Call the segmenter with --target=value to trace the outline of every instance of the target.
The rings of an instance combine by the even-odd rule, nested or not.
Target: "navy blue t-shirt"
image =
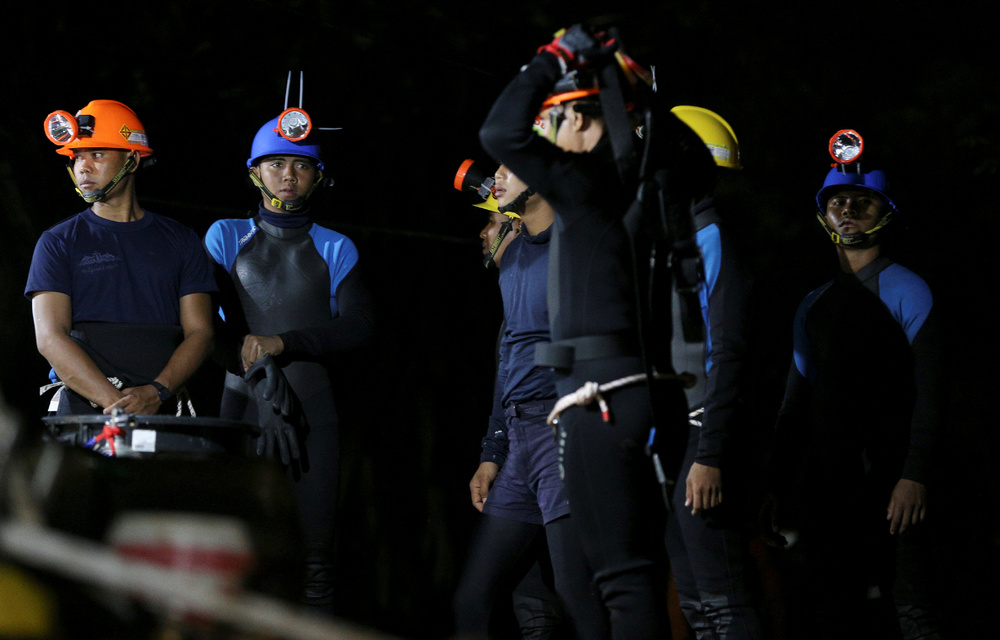
[[[505,321],[500,346],[500,356],[494,390],[493,407],[488,423],[487,435],[482,442],[483,451],[479,462],[492,461],[503,467],[507,454],[508,441],[504,407],[511,403],[522,403],[556,398],[554,375],[550,368],[535,365],[534,356],[537,343],[550,341],[547,298],[549,259],[549,247],[552,231],[552,226],[533,237],[523,230],[505,250],[499,280],[504,306]]]
[[[55,225],[43,233],[36,245],[25,290],[26,298],[44,290],[67,294],[72,299],[72,322],[103,322],[166,325],[180,325],[180,298],[188,294],[213,292],[217,289],[213,273],[198,236],[194,231],[171,219],[147,211],[141,219],[128,222],[116,222],[103,219],[88,209]]]
[[[556,395],[554,377],[550,368],[535,365],[535,349],[538,342],[550,342],[547,296],[549,261],[549,243],[552,226],[532,237],[525,230],[506,248],[500,269],[499,282],[505,311],[505,327],[501,342],[498,384],[502,386],[502,404],[552,398]]]

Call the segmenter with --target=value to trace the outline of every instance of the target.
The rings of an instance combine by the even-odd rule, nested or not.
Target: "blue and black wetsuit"
[[[292,463],[290,470],[299,504],[307,549],[307,601],[326,606],[332,598],[332,540],[339,471],[339,429],[329,368],[336,365],[335,355],[365,345],[372,335],[373,315],[371,301],[361,281],[357,249],[348,237],[309,221],[307,215],[273,214],[262,209],[254,218],[215,221],[204,237],[208,253],[226,275],[220,276],[221,304],[226,326],[221,336],[228,371],[221,412],[222,417],[255,423],[257,408],[244,381],[239,360],[239,342],[246,335],[280,335],[285,349],[276,359],[300,401],[309,429],[300,437],[301,459]]]
[[[682,611],[698,637],[743,640],[760,637],[760,628],[747,583],[748,543],[740,527],[748,461],[739,459],[748,450],[734,443],[740,439],[740,407],[746,387],[744,376],[747,313],[751,279],[744,262],[710,197],[695,208],[696,240],[704,261],[705,283],[699,292],[707,339],[705,343],[685,343],[676,330],[672,347],[678,369],[698,373],[699,384],[687,391],[690,408],[703,410],[692,419],[686,453],[674,492],[675,509],[668,520],[667,547]],[[721,469],[725,501],[714,509],[694,515],[685,507],[687,475],[694,462]]]
[[[920,551],[926,534],[922,526],[912,527],[900,536],[890,536],[886,513],[893,487],[901,477],[927,485],[937,429],[942,417],[939,338],[933,298],[927,284],[915,273],[881,256],[854,274],[843,273],[807,296],[797,311],[794,327],[794,356],[776,429],[770,480],[785,509],[801,527],[803,543],[811,560],[817,637],[841,637],[856,632],[869,584],[878,583],[884,595],[891,594],[903,625],[935,625],[922,605],[929,603],[926,550]]]

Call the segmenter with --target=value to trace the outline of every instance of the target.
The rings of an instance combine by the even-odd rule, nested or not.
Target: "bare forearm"
[[[82,348],[67,335],[61,335],[39,339],[38,350],[45,357],[59,378],[69,388],[80,395],[103,408],[112,404],[122,397],[121,392],[112,385],[104,374]]]
[[[214,346],[213,334],[211,330],[199,330],[187,334],[184,339],[174,352],[168,362],[155,379],[172,391],[176,391],[180,387],[196,372],[210,354]]]

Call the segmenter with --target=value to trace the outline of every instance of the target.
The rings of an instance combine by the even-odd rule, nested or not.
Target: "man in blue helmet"
[[[144,209],[137,200],[136,171],[153,153],[143,126],[131,108],[115,100],[93,100],[74,116],[57,110],[45,120],[49,139],[59,146],[56,152],[69,158],[68,170],[77,192],[90,207],[43,232],[36,246],[24,293],[32,304],[38,350],[49,362],[60,387],[51,408],[62,416],[119,410],[134,414],[178,413],[178,394],[212,350],[213,337],[210,296],[217,288],[195,232],[170,219]]]
[[[884,254],[883,247],[899,210],[887,192],[885,175],[879,170],[863,171],[860,164],[860,136],[848,130],[831,139],[831,152],[837,162],[817,194],[818,220],[835,245],[841,273],[806,297],[796,313],[793,335],[794,355],[777,423],[769,479],[775,494],[773,525],[800,529],[802,549],[810,569],[805,605],[811,610],[809,634],[816,638],[887,637],[872,602],[891,603],[903,638],[941,638],[940,624],[933,612],[926,546],[927,485],[931,474],[935,435],[943,416],[935,301],[925,281]]]
[[[219,332],[227,374],[220,415],[260,425],[257,455],[278,456],[292,478],[305,538],[305,603],[328,610],[333,600],[332,540],[339,471],[339,429],[330,374],[338,355],[365,345],[372,336],[373,316],[372,304],[362,283],[357,248],[348,237],[310,221],[309,198],[324,178],[319,145],[305,133],[287,130],[284,114],[261,127],[254,139],[247,165],[251,179],[263,196],[256,211],[247,218],[215,221],[206,234],[205,246],[218,267],[224,328]]]

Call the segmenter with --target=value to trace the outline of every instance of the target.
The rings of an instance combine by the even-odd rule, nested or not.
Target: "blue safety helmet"
[[[287,139],[278,133],[278,118],[276,117],[261,127],[255,136],[252,145],[250,157],[247,161],[247,168],[257,165],[263,157],[275,155],[291,155],[307,157],[316,161],[318,170],[324,170],[324,165],[320,157],[320,149],[318,144],[309,143],[308,138],[294,142]]]
[[[858,165],[836,166],[829,171],[822,187],[817,194],[816,201],[819,211],[825,211],[827,202],[833,193],[848,186],[870,191],[877,195],[884,200],[890,211],[897,212],[896,206],[888,194],[885,174],[878,169],[863,173]]]
[[[836,244],[851,248],[866,248],[878,243],[877,233],[886,227],[898,212],[895,204],[887,193],[885,174],[879,170],[873,170],[869,172],[862,172],[858,164],[836,166],[830,170],[816,198],[817,207],[816,218],[832,241]],[[875,226],[867,231],[840,235],[828,224],[824,214],[828,200],[835,193],[846,187],[853,188],[871,192],[883,200],[886,206],[885,212]]]

